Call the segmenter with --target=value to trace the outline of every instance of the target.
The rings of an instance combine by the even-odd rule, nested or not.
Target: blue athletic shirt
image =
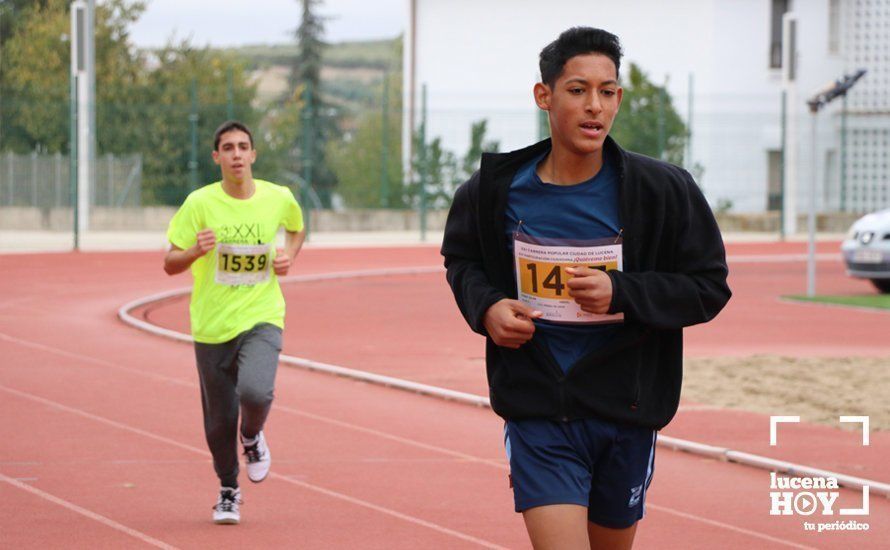
[[[506,227],[508,247],[513,252],[513,236],[521,220],[520,231],[534,237],[592,240],[618,236],[620,232],[617,173],[604,154],[603,166],[592,179],[573,185],[556,185],[543,182],[536,172],[537,165],[544,159],[546,152],[525,165],[516,173],[509,189],[506,213]],[[563,371],[567,372],[578,359],[603,346],[620,330],[620,325],[577,325],[555,324],[547,321],[535,320],[536,330],[535,337],[547,347]]]

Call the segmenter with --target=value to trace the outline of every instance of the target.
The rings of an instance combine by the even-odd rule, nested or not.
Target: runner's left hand
[[[613,291],[611,279],[607,273],[601,270],[582,266],[567,268],[566,272],[573,276],[566,283],[569,288],[568,294],[573,298],[583,311],[596,314],[603,314],[607,313],[611,303]]]
[[[276,248],[276,255],[273,261],[274,272],[279,276],[286,276],[292,263],[290,257],[285,252],[284,248]]]

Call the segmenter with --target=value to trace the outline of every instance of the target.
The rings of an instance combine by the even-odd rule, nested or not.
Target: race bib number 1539
[[[215,282],[230,286],[241,285],[254,285],[269,279],[269,269],[271,262],[269,255],[270,246],[267,244],[259,245],[219,244],[217,248],[217,261]]]

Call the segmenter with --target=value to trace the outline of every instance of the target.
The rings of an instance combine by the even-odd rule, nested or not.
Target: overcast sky
[[[172,35],[179,39],[188,37],[195,46],[223,46],[266,43],[273,44],[290,42],[300,21],[301,4],[300,0],[254,0],[242,1],[184,0],[148,0],[148,6],[142,17],[131,29],[131,39],[138,47],[155,47],[163,45]],[[330,42],[361,39],[392,38],[404,31],[407,17],[407,0],[324,0],[319,8],[319,14],[329,17],[325,24],[325,39]]]

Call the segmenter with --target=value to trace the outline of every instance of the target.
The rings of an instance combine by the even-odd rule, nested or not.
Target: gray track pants
[[[262,323],[240,334],[232,340],[221,344],[194,343],[201,390],[205,435],[213,458],[214,468],[222,486],[238,488],[237,477],[239,472],[238,453],[238,430],[239,408],[241,415],[240,432],[247,438],[252,438],[262,429],[272,405],[274,385],[282,339],[281,328],[267,323]]]

